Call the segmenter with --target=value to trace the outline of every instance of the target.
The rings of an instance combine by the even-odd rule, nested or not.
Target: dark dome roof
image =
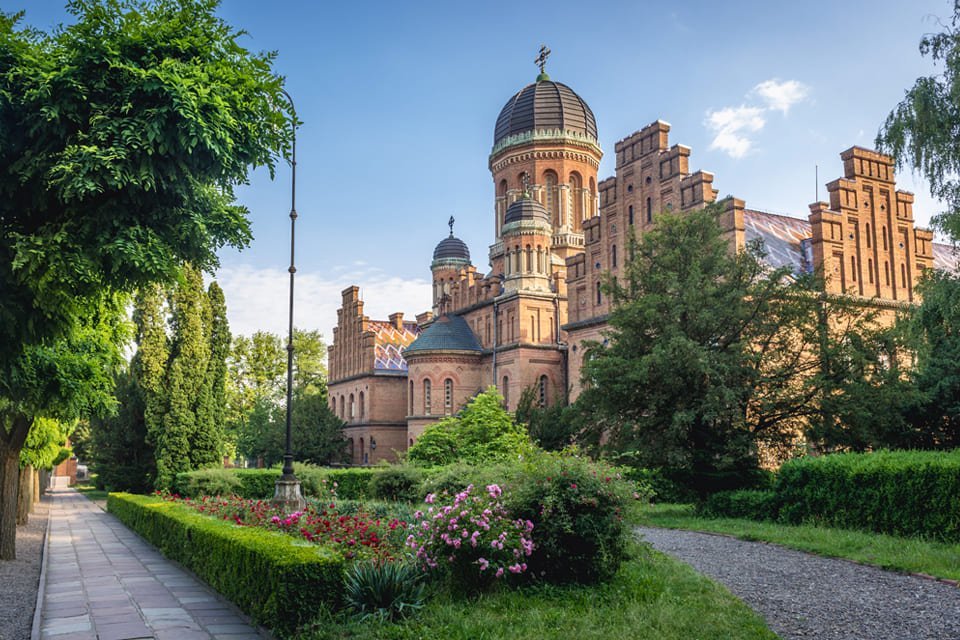
[[[470,261],[470,254],[467,245],[461,240],[455,237],[452,234],[441,241],[436,247],[433,254],[433,260],[446,260],[450,259],[465,260],[468,264]]]
[[[538,79],[538,81],[523,88],[507,102],[501,111],[496,124],[494,138],[494,145],[509,136],[536,130],[554,130],[571,131],[597,138],[597,127],[594,115],[585,101],[566,85],[546,79]]]
[[[513,202],[508,208],[504,217],[504,224],[518,221],[522,219],[541,219],[549,223],[550,217],[546,209],[537,201],[528,197],[523,197]]]
[[[425,329],[403,352],[405,357],[421,351],[449,350],[482,352],[482,347],[467,323],[462,317],[455,315],[445,315],[438,318]]]

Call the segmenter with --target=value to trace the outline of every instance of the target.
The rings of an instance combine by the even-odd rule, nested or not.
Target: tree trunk
[[[36,504],[39,502],[41,497],[40,480],[42,470],[35,469],[33,474],[33,503],[31,507],[32,512],[35,508]]]
[[[8,432],[0,425],[0,560],[16,560],[16,523],[19,476],[19,454],[24,444],[32,422],[21,414],[13,415],[12,429]]]
[[[22,526],[28,523],[32,499],[32,480],[31,475],[32,467],[28,465],[19,470],[18,487],[16,526]]]

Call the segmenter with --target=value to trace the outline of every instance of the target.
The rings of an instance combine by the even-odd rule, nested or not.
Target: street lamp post
[[[291,195],[291,210],[289,215],[291,222],[290,265],[288,269],[289,275],[289,318],[287,352],[286,424],[286,442],[282,475],[276,482],[275,487],[274,505],[282,508],[287,513],[302,510],[306,504],[302,494],[299,480],[296,478],[293,467],[292,436],[291,422],[292,416],[292,376],[294,347],[293,343],[294,331],[293,326],[295,259],[295,223],[298,216],[295,205],[296,193],[296,131],[298,126],[294,102],[288,92],[280,88],[290,105],[292,126],[292,147],[291,162],[292,172]]]

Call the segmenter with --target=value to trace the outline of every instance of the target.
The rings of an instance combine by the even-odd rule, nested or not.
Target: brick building
[[[623,265],[627,227],[641,234],[652,226],[661,212],[681,212],[701,208],[717,199],[713,173],[690,170],[690,147],[669,142],[670,125],[659,120],[615,143],[615,176],[597,180],[601,154],[595,117],[586,102],[568,86],[551,80],[542,70],[537,79],[510,98],[497,118],[489,163],[494,189],[494,234],[488,257],[489,269],[477,270],[466,244],[454,236],[451,217],[450,234],[437,245],[432,260],[433,308],[407,323],[399,312],[383,322],[365,318],[357,287],[346,288],[329,352],[331,408],[347,423],[345,431],[355,465],[391,460],[414,441],[426,425],[459,410],[475,394],[494,384],[513,411],[523,389],[533,388],[542,405],[577,398],[585,341],[602,341],[609,307],[601,288],[602,273],[617,274]],[[756,238],[763,240],[771,266],[790,265],[796,272],[823,271],[829,292],[867,297],[890,312],[917,299],[913,289],[924,268],[955,268],[951,247],[934,243],[931,231],[914,227],[911,193],[897,190],[890,157],[854,146],[841,154],[844,176],[826,184],[830,201],[811,204],[806,218],[773,214],[750,208],[740,198],[725,199],[722,223],[731,243],[739,249]]]

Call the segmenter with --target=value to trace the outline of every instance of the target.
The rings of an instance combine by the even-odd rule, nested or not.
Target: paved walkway
[[[960,589],[947,584],[784,548],[776,545],[739,540],[722,536],[679,530],[639,528],[643,538],[659,550],[674,556],[721,583],[764,617],[772,630],[786,640],[816,639],[821,640],[956,640],[960,637]]]
[[[39,626],[35,623],[33,640],[125,640],[147,638],[181,640],[258,640],[264,637],[232,606],[195,577],[162,556],[157,550],[134,534],[116,519],[72,489],[59,488],[52,491],[50,526],[38,605],[40,609]]]

